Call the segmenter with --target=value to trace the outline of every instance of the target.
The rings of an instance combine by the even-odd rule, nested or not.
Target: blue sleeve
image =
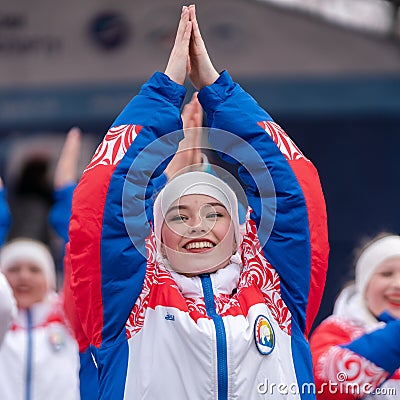
[[[79,353],[80,359],[80,369],[79,373],[80,385],[80,400],[98,400],[98,371],[93,359],[90,349],[86,349],[88,350]]]
[[[6,197],[6,192],[3,188],[0,191],[0,247],[3,245],[7,237],[11,222],[11,216]]]
[[[80,319],[85,332],[92,344],[99,348],[105,342],[114,342],[123,330],[133,306],[141,291],[147,265],[146,240],[150,233],[154,195],[165,182],[164,170],[168,161],[174,155],[183,136],[180,110],[186,91],[184,87],[175,83],[164,74],[158,72],[153,75],[117,118],[108,132],[91,162],[85,171],[74,193],[70,233],[74,291]]]
[[[365,334],[359,338],[341,347],[346,348],[356,353],[392,374],[400,367],[400,344],[399,340],[400,336],[400,320],[388,322],[384,328]]]
[[[263,124],[273,122],[271,116],[258,105],[256,101],[237,84],[233,82],[228,73],[224,71],[213,85],[203,88],[198,95],[199,100],[205,110],[210,128],[209,140],[222,159],[236,166],[239,175],[245,188],[247,199],[252,211],[250,217],[255,222],[259,239],[265,256],[280,276],[282,297],[304,332],[309,297],[312,265],[310,230],[307,205],[302,186],[299,182],[298,177],[314,190],[310,197],[318,200],[313,208],[313,213],[318,216],[317,210],[322,209],[320,223],[320,239],[325,247],[321,256],[320,277],[324,282],[324,270],[327,266],[327,242],[324,230],[324,219],[325,205],[318,177],[311,162],[298,152],[299,156],[291,158],[284,154],[271,135],[263,128]],[[284,132],[276,141],[285,139],[288,146],[295,147],[288,136]],[[321,297],[323,288],[322,283],[319,295]],[[318,308],[318,298],[314,302]]]
[[[53,228],[56,232],[64,241],[66,244],[69,240],[69,235],[68,233],[71,214],[73,193],[76,187],[76,184],[70,184],[54,191],[54,203],[50,211],[49,218],[50,223]]]

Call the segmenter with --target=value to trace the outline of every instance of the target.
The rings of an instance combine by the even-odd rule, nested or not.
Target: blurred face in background
[[[400,257],[393,257],[382,262],[371,277],[365,292],[365,300],[370,311],[377,317],[384,311],[388,312],[395,318],[400,318]]]
[[[26,309],[30,307],[35,303],[40,302],[45,298],[48,291],[46,276],[42,268],[28,260],[24,261],[21,260],[15,263],[7,269],[4,273],[13,290],[18,308],[22,309]]]

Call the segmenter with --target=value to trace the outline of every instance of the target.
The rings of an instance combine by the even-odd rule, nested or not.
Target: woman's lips
[[[206,252],[210,250],[215,247],[214,243],[208,240],[194,240],[187,242],[184,246],[185,250],[194,253]]]
[[[398,307],[400,307],[400,295],[396,295],[398,294],[394,295],[386,295],[385,297],[387,302],[393,306]]]

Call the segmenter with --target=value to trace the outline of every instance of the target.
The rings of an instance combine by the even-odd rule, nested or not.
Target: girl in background
[[[56,399],[79,400],[79,366],[78,347],[69,322],[65,314],[64,297],[56,292],[56,272],[52,256],[45,244],[30,238],[19,238],[6,243],[0,251],[0,279],[4,274],[12,289],[18,309],[9,325],[1,317],[1,328],[5,328],[3,345],[0,350],[0,398],[6,400],[52,400]],[[55,182],[55,201],[51,219],[53,226],[64,240],[68,229],[71,206],[72,191],[76,182],[76,167],[80,146],[80,134],[76,129],[72,129],[67,136],[57,167]],[[0,236],[3,240],[7,236],[10,219],[4,189],[0,194]],[[4,293],[1,285],[0,294]]]
[[[314,372],[320,399],[355,399],[384,398],[391,399],[398,398],[400,390],[400,235],[379,235],[366,245],[359,255],[355,269],[355,282],[343,290],[336,301],[333,314],[320,324],[314,332],[310,341],[314,364]],[[392,392],[385,390],[390,388]]]

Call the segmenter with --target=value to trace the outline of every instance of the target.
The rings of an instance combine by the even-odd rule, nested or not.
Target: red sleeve
[[[327,220],[327,216],[324,197],[317,169],[302,153],[282,128],[274,122],[270,121],[263,121],[258,123],[271,137],[287,160],[300,186],[305,199],[309,231],[310,255],[310,259],[308,263],[310,270],[310,278],[308,289],[308,298],[305,313],[306,318],[304,335],[308,336],[319,309],[324,290],[327,270],[328,266],[329,248]]]
[[[372,391],[380,385],[388,376],[387,372],[361,356],[341,346],[350,342],[364,333],[360,327],[343,318],[337,317],[330,317],[321,324],[314,332],[310,340],[310,344],[312,355],[315,381],[318,400],[352,400],[362,398],[367,394],[366,391]]]
[[[64,264],[64,275],[63,294],[64,308],[66,316],[70,324],[74,334],[79,346],[79,351],[83,352],[88,349],[90,343],[88,339],[83,330],[82,325],[78,316],[77,312],[74,298],[73,298],[70,284],[71,282],[71,270],[70,251],[70,247],[68,242],[65,249]]]
[[[307,207],[310,236],[311,256],[310,265],[311,263],[310,281],[306,314],[306,322],[305,335],[308,336],[316,316],[319,310],[325,285],[326,276],[328,265],[329,247],[327,223],[327,217],[324,197],[316,168],[308,161],[302,159],[297,161],[291,161],[290,164],[302,189]]]

